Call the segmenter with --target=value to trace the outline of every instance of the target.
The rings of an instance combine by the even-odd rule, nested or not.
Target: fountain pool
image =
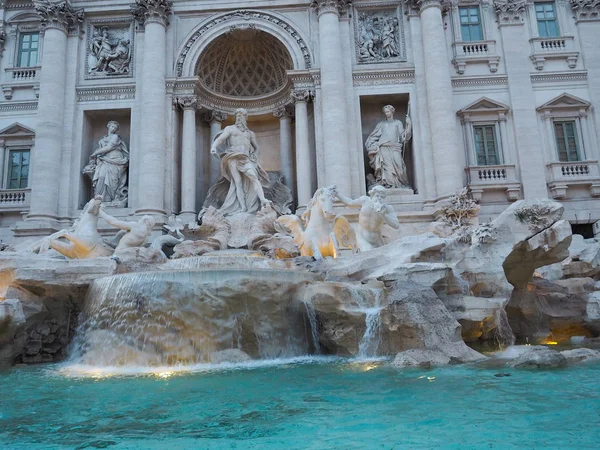
[[[260,361],[230,366],[200,365],[182,372],[157,368],[152,372],[90,371],[83,376],[78,367],[63,365],[17,367],[0,374],[0,386],[11,386],[11,395],[0,395],[0,448],[19,449],[242,449],[433,449],[529,448],[593,449],[600,440],[598,417],[600,410],[600,364],[586,364],[560,370],[532,371],[474,365],[450,366],[426,370],[393,368],[380,361],[360,361],[338,358],[312,357],[283,360]]]

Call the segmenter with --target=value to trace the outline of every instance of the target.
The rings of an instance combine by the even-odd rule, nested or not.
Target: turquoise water
[[[95,372],[91,377],[72,377],[61,365],[14,368],[7,372],[0,372],[0,448],[18,449],[310,449],[597,449],[600,444],[600,364],[582,365],[562,370],[533,371],[475,366],[457,366],[425,370],[392,368],[380,363],[361,363],[337,359],[308,359],[284,362],[262,363],[240,368],[197,368],[195,372],[172,373],[166,372],[134,376],[111,376]]]

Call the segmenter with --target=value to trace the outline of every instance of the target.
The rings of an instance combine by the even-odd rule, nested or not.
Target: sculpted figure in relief
[[[99,216],[105,220],[109,224],[121,230],[117,236],[118,243],[113,254],[117,255],[124,250],[130,248],[135,248],[144,246],[151,233],[155,223],[154,219],[150,216],[143,216],[141,220],[134,222],[122,221],[108,214],[100,208]]]
[[[395,14],[391,14],[388,12],[375,11],[359,14],[358,19],[358,24],[359,30],[357,43],[359,54],[359,60],[362,62],[375,62],[388,60],[392,58],[396,58],[400,56],[399,44],[398,40],[400,23]]]
[[[108,27],[102,27],[99,33],[97,30],[95,34],[90,40],[89,47],[89,69],[90,73],[102,73],[107,75],[129,73],[130,58],[130,40],[123,38],[119,39],[111,38],[109,34]]]
[[[369,192],[369,196],[363,196],[356,199],[352,199],[341,194],[336,190],[335,195],[341,202],[350,207],[357,208],[361,208],[358,220],[358,231],[356,236],[359,251],[364,252],[385,245],[382,233],[383,226],[387,225],[394,229],[398,229],[400,225],[397,216],[392,207],[385,203],[386,189],[381,186],[375,186]]]
[[[95,196],[101,196],[104,204],[111,206],[126,207],[128,195],[127,190],[127,172],[129,160],[129,152],[125,143],[122,137],[116,133],[119,127],[118,121],[110,121],[107,125],[108,133],[99,140],[98,147],[91,156],[88,165],[84,168],[83,172],[91,177]]]
[[[410,119],[407,113],[407,127],[405,131],[402,121],[394,119],[395,108],[390,105],[386,105],[383,109],[386,119],[380,122],[369,136],[365,144],[368,154],[370,166],[374,169],[375,184],[380,185],[386,188],[410,188],[407,173],[406,166],[404,162],[404,151],[407,141],[410,139],[411,133]]]
[[[287,214],[292,199],[290,191],[278,180],[271,181],[266,171],[259,164],[259,151],[255,135],[247,126],[247,110],[238,108],[235,112],[236,124],[227,127],[217,135],[212,145],[211,154],[220,158],[222,179],[211,187],[204,205],[205,209],[213,205],[225,216],[240,213],[256,213],[264,206],[271,204],[278,214]]]

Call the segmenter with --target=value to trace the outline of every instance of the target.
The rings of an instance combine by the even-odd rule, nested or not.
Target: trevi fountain
[[[316,184],[297,159],[296,173],[275,169],[261,148],[265,136],[256,131],[247,102],[230,97],[226,125],[216,127],[213,111],[205,171],[212,179],[198,191],[195,164],[181,166],[181,212],[166,215],[161,199],[169,185],[151,179],[162,168],[154,141],[161,118],[148,109],[140,126],[116,110],[88,116],[89,141],[80,169],[82,204],[74,220],[47,221],[52,189],[33,191],[31,211],[0,255],[0,447],[11,449],[161,449],[248,448],[265,449],[598,448],[600,399],[600,240],[576,234],[558,197],[528,195],[503,207],[495,215],[482,214],[482,193],[468,185],[439,181],[430,219],[408,226],[397,199],[415,198],[427,191],[414,169],[423,116],[395,94],[376,108],[362,137],[360,190],[347,176],[354,162],[343,158],[346,124],[332,103],[324,114],[324,134],[334,149],[324,158],[325,174]],[[87,38],[85,77],[92,80],[131,75],[134,40],[127,26],[97,21]],[[356,58],[364,63],[403,61],[404,50],[397,15],[366,13],[358,17],[361,33]],[[144,65],[155,55],[149,45],[164,49],[156,18],[169,12],[170,2],[137,1],[145,18]],[[291,93],[296,100],[295,154],[315,144],[298,125],[315,93],[309,88]],[[197,139],[187,121],[197,98],[175,97],[174,107],[183,112],[182,152]],[[260,31],[255,26],[237,26],[228,31],[242,47]],[[336,92],[324,71],[322,95],[331,102]],[[151,75],[142,94],[150,99],[161,82]],[[46,30],[46,52],[57,46],[56,28]],[[54,164],[42,154],[33,169],[53,171]],[[38,136],[51,153],[54,143],[41,124]],[[325,10],[332,4],[353,2],[313,1],[313,7]],[[262,20],[260,13],[240,14],[244,21]],[[320,33],[327,33],[327,15],[321,11]],[[53,111],[40,97],[39,115]],[[439,135],[430,144],[450,148]],[[196,193],[203,192],[201,206],[196,208]],[[145,150],[140,159],[131,142]],[[38,2],[40,12],[54,4]],[[448,152],[446,169],[456,162]],[[279,115],[287,121],[288,103]]]

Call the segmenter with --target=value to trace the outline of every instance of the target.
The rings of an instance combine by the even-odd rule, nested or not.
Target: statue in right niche
[[[401,120],[394,119],[395,108],[391,105],[387,105],[382,108],[386,118],[378,124],[372,133],[370,134],[365,143],[370,165],[374,171],[374,185],[379,185],[388,188],[411,188],[408,179],[406,166],[404,160],[404,155],[407,144],[411,137],[412,133],[411,122],[408,111],[406,118],[406,130]]]

